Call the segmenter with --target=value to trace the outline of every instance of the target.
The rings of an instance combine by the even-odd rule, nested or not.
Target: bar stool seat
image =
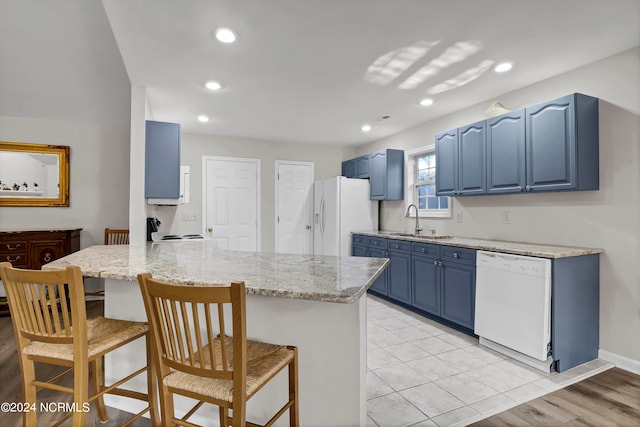
[[[205,402],[219,406],[220,426],[246,427],[259,425],[247,421],[246,407],[247,401],[278,374],[288,368],[288,395],[283,404],[265,425],[270,426],[288,410],[290,427],[299,426],[298,399],[297,347],[248,340],[246,329],[246,292],[244,282],[233,282],[229,285],[211,286],[180,286],[155,280],[149,273],[140,274],[138,278],[154,344],[153,354],[157,370],[161,412],[163,425],[195,426],[189,419]],[[173,394],[189,397],[198,401],[195,406],[179,419],[174,414]],[[225,326],[225,316],[230,320],[229,335]],[[225,306],[230,309],[225,313]]]
[[[157,391],[151,355],[151,342],[148,323],[126,321],[101,317],[87,318],[82,275],[79,266],[70,266],[63,270],[28,270],[13,268],[9,262],[0,263],[0,277],[5,288],[11,313],[22,377],[22,401],[30,406],[36,407],[38,389],[46,389],[73,394],[73,407],[82,409],[69,412],[52,425],[57,426],[72,417],[73,427],[84,427],[88,424],[86,408],[88,403],[95,402],[99,419],[105,423],[108,418],[103,396],[108,393],[145,401],[148,405],[122,425],[127,425],[149,411],[153,426],[158,425]],[[132,373],[123,373],[124,378],[108,386],[104,384],[104,355],[142,337],[147,342],[147,365]],[[55,377],[45,381],[36,378],[35,362],[46,363],[70,368]],[[119,387],[133,378],[146,372],[148,388],[146,392],[139,392]],[[24,411],[23,426],[35,426],[38,411]],[[57,383],[69,373],[73,373],[73,387]],[[89,380],[91,370],[91,388]]]

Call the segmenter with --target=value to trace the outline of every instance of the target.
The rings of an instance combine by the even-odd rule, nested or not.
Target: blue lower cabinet
[[[441,317],[462,326],[473,330],[474,326],[475,302],[475,274],[476,270],[474,265],[464,264],[444,261],[440,269],[442,289],[441,310]]]
[[[376,280],[373,285],[371,285],[369,289],[375,293],[386,296],[388,295],[389,267],[382,273]],[[369,257],[380,258],[387,258],[389,257],[386,251],[382,249],[374,248],[369,248]]]
[[[441,296],[440,277],[437,258],[431,258],[412,255],[412,268],[413,306],[430,313],[439,316],[441,312],[440,307]]]
[[[388,242],[388,256],[390,260],[389,273],[389,282],[388,293],[389,297],[406,304],[411,304],[412,300],[411,295],[411,241],[394,240],[390,239]]]
[[[368,257],[368,248],[365,246],[354,245],[356,244],[352,245],[352,254],[353,256],[364,257]]]

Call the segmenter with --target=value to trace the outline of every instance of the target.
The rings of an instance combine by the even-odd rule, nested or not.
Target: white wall
[[[81,228],[81,248],[103,243],[104,227],[128,228],[129,192],[129,129],[109,127],[93,124],[24,118],[0,117],[0,141],[61,145],[70,146],[70,207],[0,207],[0,229],[25,230],[23,229]]]
[[[640,48],[636,48],[519,90],[495,96],[508,108],[516,109],[575,92],[579,92],[599,98],[600,152],[600,191],[469,197],[453,198],[453,218],[461,211],[463,218],[461,224],[452,219],[422,219],[423,228],[434,228],[440,233],[461,236],[604,248],[600,264],[600,349],[640,361],[640,238]],[[370,152],[380,148],[410,149],[431,144],[435,133],[484,119],[485,111],[494,99],[423,124],[414,128],[359,148],[358,154]],[[381,229],[406,231],[412,222],[404,217],[404,202],[382,202]],[[502,224],[502,211],[511,212],[511,224]]]
[[[167,206],[148,207],[147,212],[152,216],[158,217],[162,223],[160,230],[165,232],[194,233],[202,233],[202,155],[210,156],[256,158],[261,160],[261,198],[262,252],[274,252],[275,246],[275,160],[307,161],[315,163],[314,171],[316,180],[341,174],[341,161],[355,156],[355,149],[351,147],[339,147],[334,145],[292,144],[250,139],[190,134],[182,134],[181,164],[190,166],[191,198],[188,204],[175,207]],[[182,221],[182,212],[192,213],[196,215],[197,221]]]

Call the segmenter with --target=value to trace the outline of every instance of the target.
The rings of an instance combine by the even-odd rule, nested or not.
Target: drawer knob
[[[18,242],[15,246],[11,246],[8,242],[6,245],[6,246],[8,250],[18,250],[21,246],[20,242],[19,244]]]
[[[454,252],[453,257],[455,258],[459,258],[459,254],[456,252]]]
[[[421,248],[421,252],[423,253],[427,253],[426,252],[425,248]]]
[[[440,265],[439,264],[438,260],[434,260],[434,265],[436,266]]]
[[[399,249],[400,246],[397,244],[395,246],[396,249]]]
[[[11,258],[11,256],[7,256],[6,259],[8,262],[13,263],[14,263],[20,260],[22,258],[19,256],[14,257],[16,258]]]

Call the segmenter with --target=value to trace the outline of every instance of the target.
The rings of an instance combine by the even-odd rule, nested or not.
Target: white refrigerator
[[[314,214],[313,235],[314,255],[335,256],[351,256],[351,233],[378,230],[378,202],[370,200],[369,180],[363,179],[352,179],[339,176],[323,180],[319,180],[314,183]]]

